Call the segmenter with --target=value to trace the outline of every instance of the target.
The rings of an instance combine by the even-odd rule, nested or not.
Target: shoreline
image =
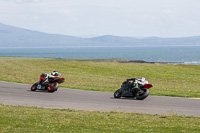
[[[2,49],[0,47],[0,56],[23,57],[44,58],[57,58],[63,60],[63,59],[76,60],[91,60],[89,61],[98,60],[105,60],[108,62],[113,58],[118,58],[120,63],[149,63],[174,64],[195,65],[200,65],[200,49],[197,47],[181,47],[177,48],[171,47],[133,47],[113,47],[107,48],[109,47],[103,47],[99,48],[93,47],[87,48],[73,47],[71,48],[55,48],[57,49],[51,48],[8,48]]]
[[[36,58],[40,59],[38,58],[43,59],[41,58],[45,59],[49,58],[51,59],[66,60],[66,61],[68,60],[83,61],[88,61],[103,62],[111,62],[126,63],[144,63],[153,64],[157,63],[164,64],[170,64],[174,65],[178,64],[189,65],[200,65],[200,63],[195,64],[193,63],[194,64],[190,63],[192,64],[185,62],[151,62],[143,60],[126,59],[122,58],[114,58],[98,59],[80,59],[64,58],[48,57],[32,57],[16,56],[0,56],[1,57],[11,57],[12,59],[12,57],[16,58],[14,57],[23,58]]]
[[[185,64],[185,62],[150,62],[142,60],[129,60],[127,61],[119,61],[119,63],[148,63],[153,64],[157,63],[164,64]]]

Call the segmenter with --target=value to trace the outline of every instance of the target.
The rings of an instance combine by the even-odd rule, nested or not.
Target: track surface
[[[8,105],[14,105],[33,106],[49,108],[72,109],[80,110],[99,111],[113,111],[134,112],[150,114],[174,114],[192,116],[200,116],[200,99],[181,98],[175,97],[151,96],[147,97],[145,100],[136,100],[128,98],[123,98],[117,99],[113,98],[113,93],[105,92],[90,91],[70,89],[59,88],[57,92],[53,93],[43,92],[34,92],[30,91],[31,85],[24,84],[12,83],[0,81],[0,103]]]

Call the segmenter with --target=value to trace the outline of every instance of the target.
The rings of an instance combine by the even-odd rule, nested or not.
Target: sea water
[[[97,59],[116,58],[132,59],[139,60],[143,60],[149,62],[182,62],[185,64],[191,64],[200,65],[200,46],[185,46],[157,47],[153,46],[155,47],[76,47],[54,48],[0,48],[0,56],[8,56],[29,57],[47,57],[60,58],[81,59]]]

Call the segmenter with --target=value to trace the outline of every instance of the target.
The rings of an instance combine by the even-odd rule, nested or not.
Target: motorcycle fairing
[[[46,79],[42,76],[44,75],[40,75],[39,79],[39,83],[41,80],[45,80]]]

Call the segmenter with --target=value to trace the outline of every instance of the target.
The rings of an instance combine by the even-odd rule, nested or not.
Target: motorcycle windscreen
[[[154,87],[150,84],[144,84],[145,88],[150,89],[148,88]]]

